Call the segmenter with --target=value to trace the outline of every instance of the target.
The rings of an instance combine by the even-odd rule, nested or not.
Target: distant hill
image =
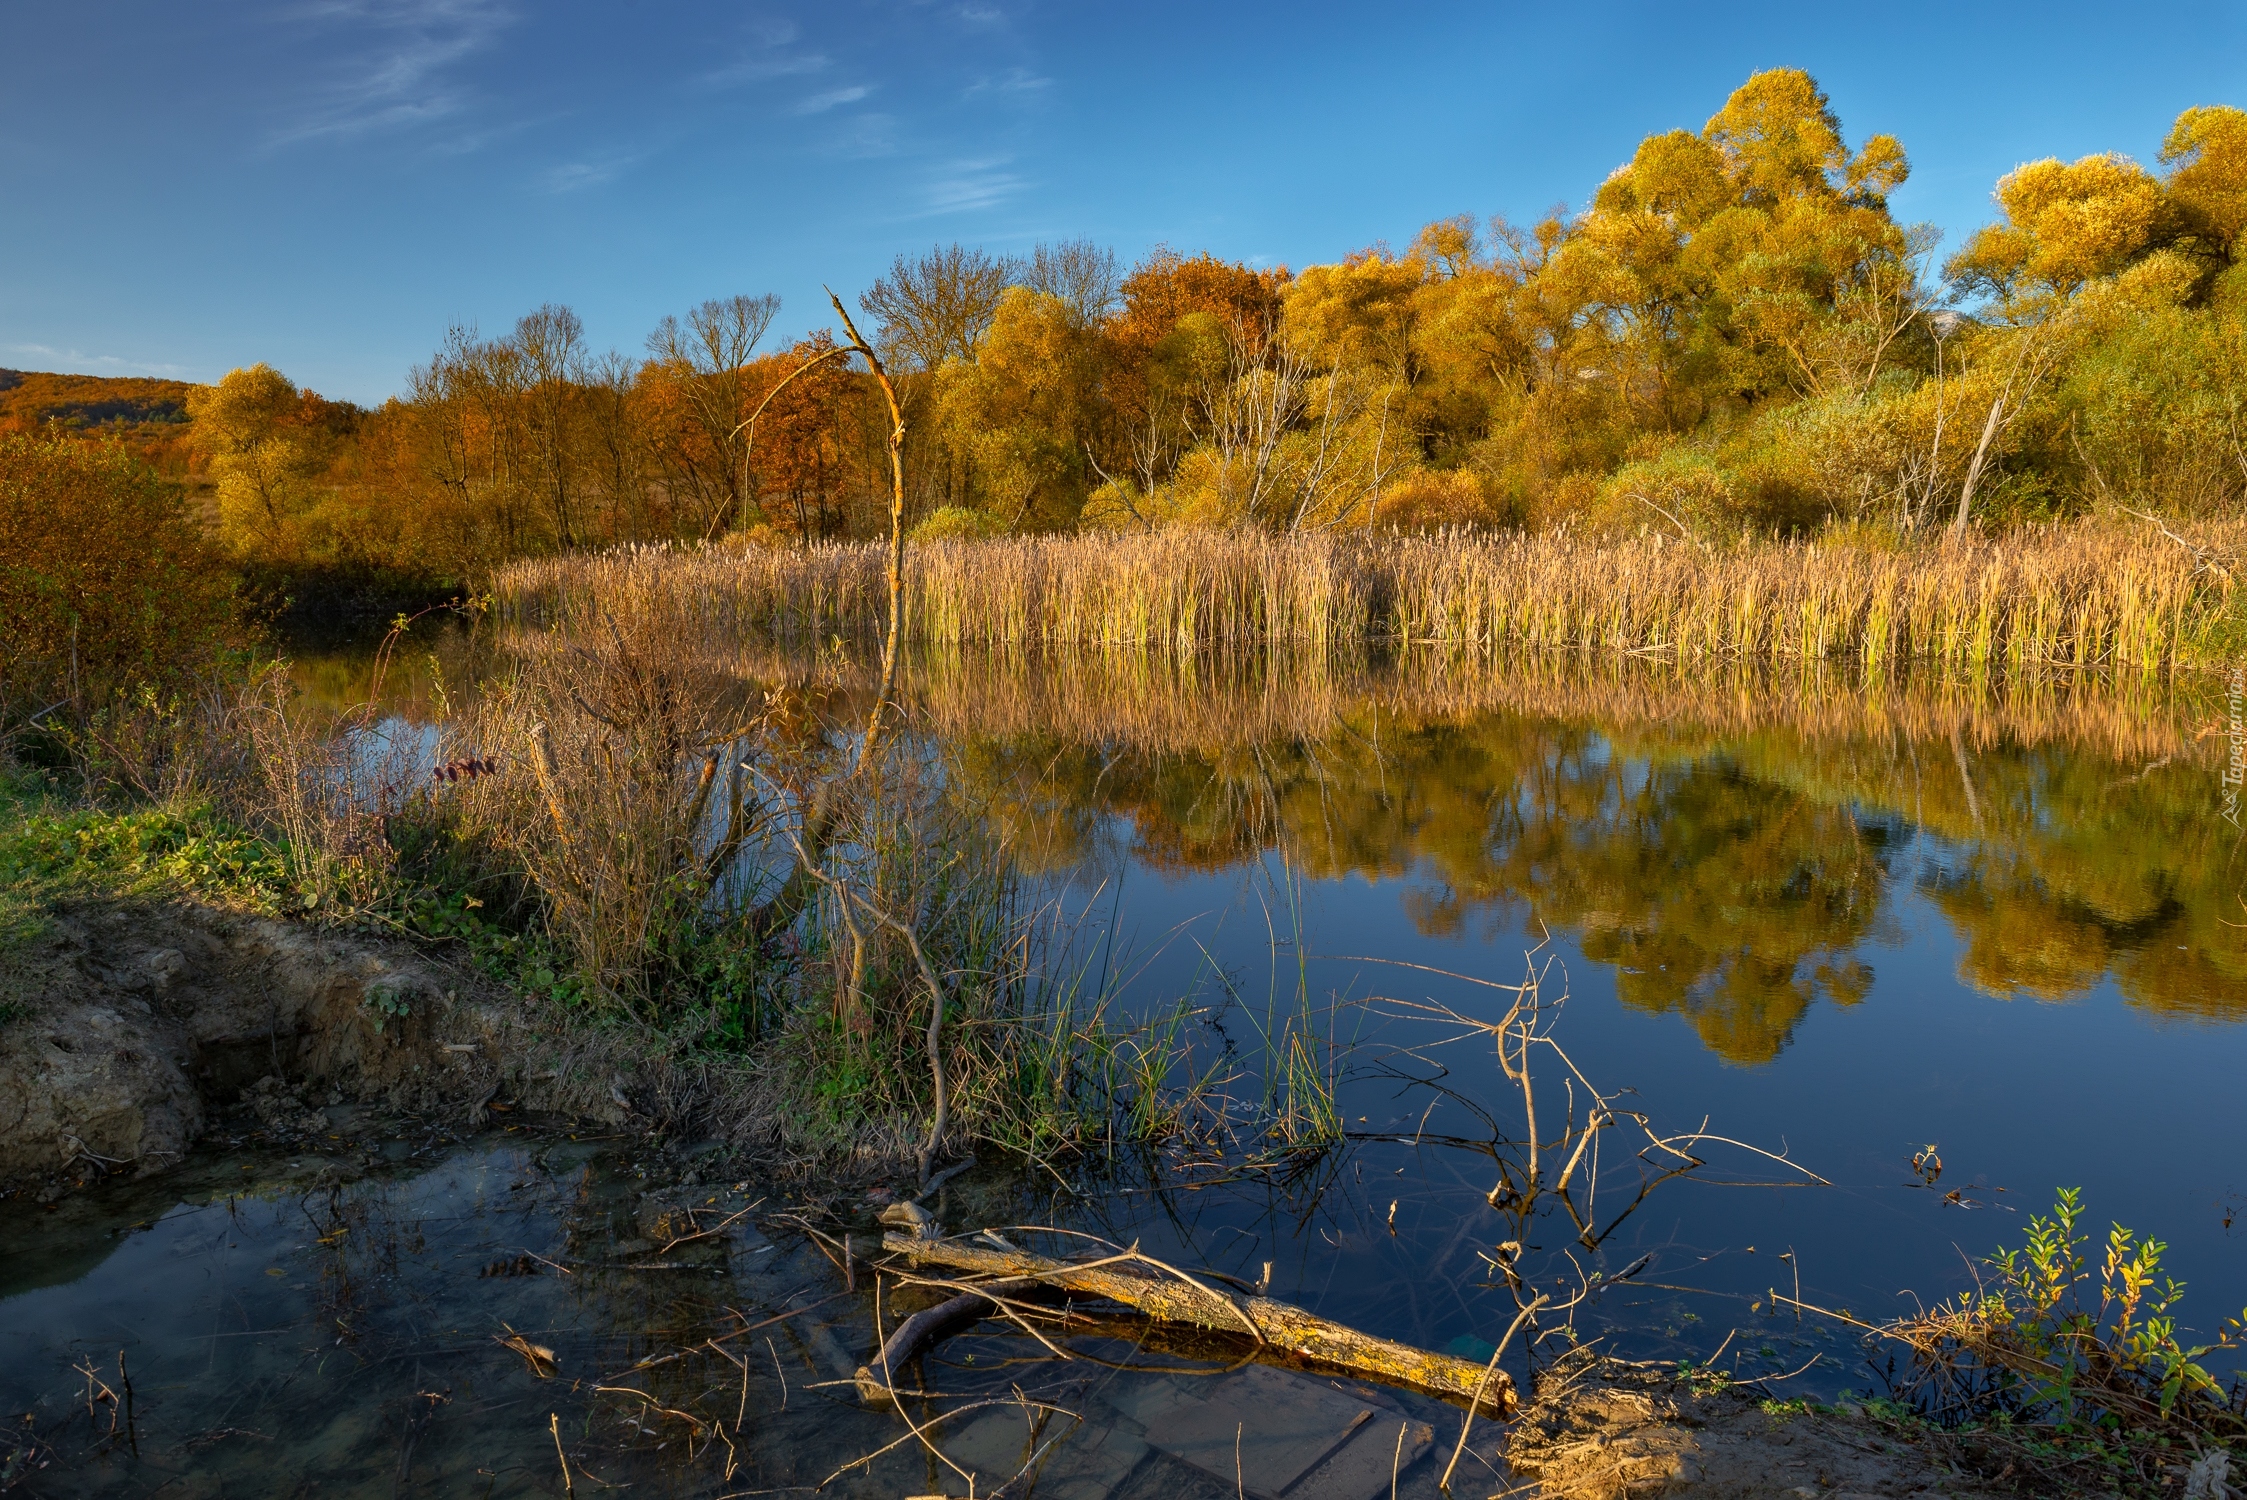
[[[0,369],[0,431],[37,432],[54,424],[84,435],[111,434],[130,440],[159,440],[176,436],[188,423],[187,398],[194,386],[184,381],[139,377],[107,377]]]

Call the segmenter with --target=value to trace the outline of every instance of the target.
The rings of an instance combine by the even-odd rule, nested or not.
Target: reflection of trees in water
[[[1959,846],[1960,854],[1925,871],[1918,883],[1964,941],[1960,978],[1986,993],[2054,1000],[2078,997],[2110,974],[2127,1000],[2158,1012],[2219,1018],[2247,1016],[2247,926],[2239,896],[2244,872],[2235,833],[2217,814],[2219,789],[2213,767],[2182,753],[2136,766],[2062,748],[2001,745],[1975,755],[1950,742],[1919,742],[1889,746],[1768,743],[1743,760],[1754,772],[1818,799],[1884,807]]]
[[[1988,993],[2054,999],[2080,995],[2110,973],[2130,1001],[2165,1013],[2247,1016],[2246,920],[2209,769],[2184,755],[2140,768],[2058,742],[1970,749],[1955,736],[1863,735],[1821,739],[1779,727],[1745,734],[1695,733],[1690,723],[1618,726],[1504,713],[1425,724],[1371,708],[1340,716],[1323,736],[1215,752],[1111,753],[1054,735],[961,742],[956,759],[963,781],[988,798],[1032,862],[1054,867],[1086,856],[1120,817],[1147,864],[1179,871],[1223,869],[1281,846],[1307,876],[1415,877],[1401,895],[1405,914],[1425,934],[1494,931],[1523,916],[1576,932],[1588,957],[1613,965],[1626,1004],[1688,1016],[1712,1051],[1745,1064],[1775,1057],[1815,998],[1853,1005],[1869,990],[1871,969],[1848,955],[1875,932],[1915,825],[1956,843],[1961,853],[1933,857],[1918,884],[1964,942],[1961,979]]]
[[[1590,767],[1605,793],[1594,800],[1589,786],[1548,797],[1534,784],[1523,791],[1518,832],[1492,839],[1482,868],[1472,872],[1549,924],[1576,929],[1587,958],[1616,965],[1618,996],[1649,1012],[1684,1012],[1710,1048],[1736,1062],[1763,1062],[1775,1056],[1818,993],[1853,1004],[1869,987],[1870,973],[1843,955],[1870,934],[1888,875],[1885,850],[1895,831],[1751,780],[1721,760],[1632,767],[1609,760]]]

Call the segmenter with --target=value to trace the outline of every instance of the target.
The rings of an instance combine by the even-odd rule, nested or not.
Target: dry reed
[[[2033,665],[2151,670],[2209,662],[2219,649],[2232,605],[2230,570],[2217,561],[2247,551],[2247,525],[2203,526],[2184,544],[2152,528],[2085,522],[1901,550],[1842,540],[1772,541],[1715,553],[1652,536],[1613,544],[1549,534],[1442,534],[1381,538],[1180,530],[1145,536],[1087,535],[930,543],[914,549],[906,570],[908,635],[922,647],[1091,647],[1177,655],[1280,642],[1316,653],[1348,654],[1377,639],[1480,659],[1517,647],[1706,658],[1857,661],[1869,675],[1914,660],[1985,672]],[[827,545],[795,550],[637,549],[517,562],[498,575],[495,593],[502,615],[520,626],[565,625],[605,610],[656,611],[697,633],[794,641],[863,635],[886,614],[885,552],[875,545]]]

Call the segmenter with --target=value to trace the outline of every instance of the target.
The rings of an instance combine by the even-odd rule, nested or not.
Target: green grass
[[[125,808],[64,804],[42,783],[19,775],[0,789],[0,948],[30,940],[44,928],[44,912],[70,899],[192,897],[270,914],[301,908],[305,898],[289,882],[287,862],[275,844],[228,822],[203,803]]]

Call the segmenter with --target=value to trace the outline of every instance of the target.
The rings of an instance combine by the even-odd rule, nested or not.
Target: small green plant
[[[305,904],[276,846],[228,823],[203,804],[186,803],[118,811],[97,807],[58,812],[35,810],[0,828],[0,888],[24,900],[41,901],[78,894],[141,895],[194,894],[270,912],[299,909]]]
[[[388,1022],[394,1020],[403,1021],[411,1015],[411,1005],[403,991],[393,984],[379,983],[367,989],[362,998],[362,1007],[370,1014],[377,1034],[383,1032]]]
[[[2108,1232],[2095,1283],[2086,1252],[2092,1237],[2077,1228],[2082,1211],[2080,1189],[2060,1189],[2052,1217],[2031,1217],[2024,1246],[2002,1250],[1989,1261],[1997,1286],[1984,1292],[1972,1311],[2002,1340],[2007,1365],[2024,1379],[2029,1406],[2052,1409],[2064,1423],[2119,1407],[2143,1407],[2149,1400],[2162,1420],[2171,1417],[2182,1398],[2223,1394],[2219,1381],[2199,1362],[2210,1353],[2241,1348],[2247,1313],[2226,1322],[2213,1340],[2189,1347],[2180,1342],[2174,1309],[2185,1286],[2159,1272],[2166,1244],[2114,1223]]]
[[[2235,1439],[2247,1430],[2222,1381],[2203,1363],[2212,1355],[2247,1350],[2247,1313],[2227,1320],[2204,1342],[2187,1342],[2176,1312],[2185,1286],[2161,1271],[2166,1243],[2114,1223],[2100,1244],[2084,1226],[2080,1189],[2060,1189],[2052,1214],[2031,1217],[2023,1245],[2000,1249],[1985,1262],[1989,1277],[1977,1292],[1878,1331],[1909,1346],[1911,1367],[1892,1393],[1922,1415],[1948,1427],[1977,1426],[2035,1430],[2048,1442],[2129,1447],[2143,1439]]]

